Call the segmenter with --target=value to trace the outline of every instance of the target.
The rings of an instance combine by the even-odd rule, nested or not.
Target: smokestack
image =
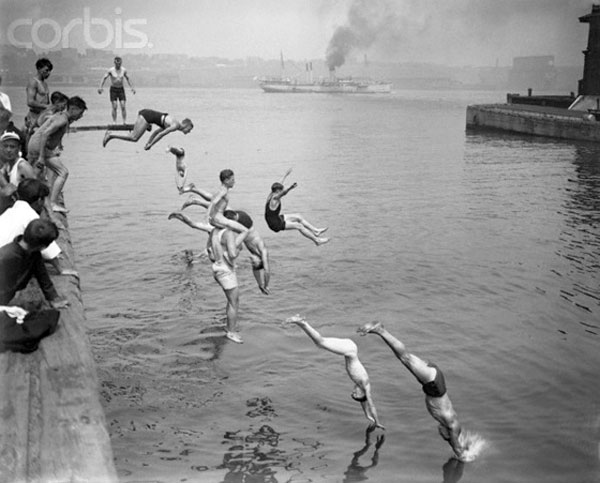
[[[333,66],[329,66],[329,77],[330,81],[335,81],[336,78],[335,73],[335,67]]]

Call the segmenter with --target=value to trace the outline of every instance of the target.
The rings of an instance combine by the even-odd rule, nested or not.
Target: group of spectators
[[[81,118],[87,106],[79,96],[69,97],[58,91],[51,94],[47,82],[53,67],[49,59],[41,58],[36,63],[37,74],[27,84],[27,108],[24,125],[18,128],[13,121],[13,104],[5,93],[0,92],[0,353],[7,350],[30,352],[36,349],[41,339],[56,330],[60,309],[68,305],[67,300],[59,296],[49,276],[47,265],[51,266],[57,274],[77,276],[77,272],[64,266],[61,248],[57,242],[60,228],[64,228],[57,214],[67,212],[60,198],[69,172],[61,160],[63,137],[71,123]],[[25,288],[31,278],[36,278],[50,308],[28,311],[14,300],[17,292]]]

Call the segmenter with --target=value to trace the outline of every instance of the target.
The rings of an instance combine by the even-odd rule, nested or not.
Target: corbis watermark
[[[111,47],[118,49],[131,49],[152,48],[146,33],[135,27],[147,25],[147,19],[137,18],[124,19],[120,17],[122,9],[117,7],[114,11],[116,16],[110,20],[98,17],[91,17],[90,7],[84,7],[82,17],[72,19],[64,26],[50,18],[41,18],[35,21],[31,18],[20,18],[13,21],[9,24],[6,34],[7,42],[16,47],[22,47],[31,49],[48,50],[59,47],[64,48],[74,47],[72,40],[73,35],[81,36],[86,47],[94,49],[103,49]]]

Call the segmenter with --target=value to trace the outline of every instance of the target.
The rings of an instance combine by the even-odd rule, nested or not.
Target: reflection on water
[[[367,470],[376,466],[377,466],[379,459],[379,451],[385,440],[384,434],[379,434],[377,435],[373,453],[372,453],[369,465],[362,465],[359,460],[361,456],[365,455],[368,451],[372,444],[371,435],[375,429],[374,425],[367,428],[365,435],[365,443],[363,447],[354,453],[351,461],[345,473],[344,483],[364,481],[369,479],[366,474]]]
[[[270,424],[263,424],[257,429],[228,431],[224,434],[222,443],[228,447],[223,456],[223,463],[216,468],[228,470],[223,479],[223,483],[277,483],[281,481],[289,481],[288,477],[284,480],[277,480],[278,468],[288,473],[292,465],[289,460],[289,456],[285,451],[278,448],[280,441],[280,435]],[[256,398],[246,400],[246,405],[249,409],[247,416],[252,418],[261,417],[271,418],[276,415],[272,402],[268,397]]]
[[[565,226],[559,235],[562,243],[557,253],[569,262],[569,274],[559,274],[568,278],[569,285],[561,290],[561,296],[581,309],[590,313],[598,313],[600,306],[600,150],[596,145],[581,145],[576,148],[574,160],[576,177],[569,179],[569,185],[566,190],[568,195],[564,204]],[[600,331],[600,326],[587,322],[581,322],[589,333],[597,336]]]
[[[458,483],[463,475],[464,463],[452,457],[443,465],[443,483]]]

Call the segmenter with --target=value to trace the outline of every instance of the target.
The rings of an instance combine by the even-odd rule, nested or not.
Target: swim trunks
[[[267,224],[272,231],[277,232],[285,230],[285,221],[284,216],[280,214],[281,206],[281,202],[278,206],[276,210],[272,210],[269,205],[270,205],[270,199],[266,202],[265,211],[265,219]]]
[[[255,270],[261,270],[265,268],[262,259],[261,259],[255,255],[251,255],[251,259],[252,269]]]
[[[124,87],[112,86],[111,85],[109,92],[110,97],[110,101],[113,102],[117,100],[124,101],[126,100],[125,91]]]
[[[156,125],[162,128],[166,127],[164,124],[165,118],[169,114],[156,111],[149,109],[143,109],[138,112],[139,116],[140,115],[145,119],[147,123]]]
[[[429,382],[422,385],[423,390],[425,394],[431,397],[441,397],[447,393],[444,377],[440,369],[436,365],[432,363],[428,363],[428,366],[436,369],[436,376],[434,380]]]
[[[213,275],[216,281],[221,285],[224,290],[230,290],[238,287],[238,283],[237,278],[235,271],[231,269],[231,267],[222,261],[218,261],[212,264]]]
[[[353,399],[358,402],[363,402],[367,401],[367,397],[363,390],[357,384],[351,394],[352,399]]]

